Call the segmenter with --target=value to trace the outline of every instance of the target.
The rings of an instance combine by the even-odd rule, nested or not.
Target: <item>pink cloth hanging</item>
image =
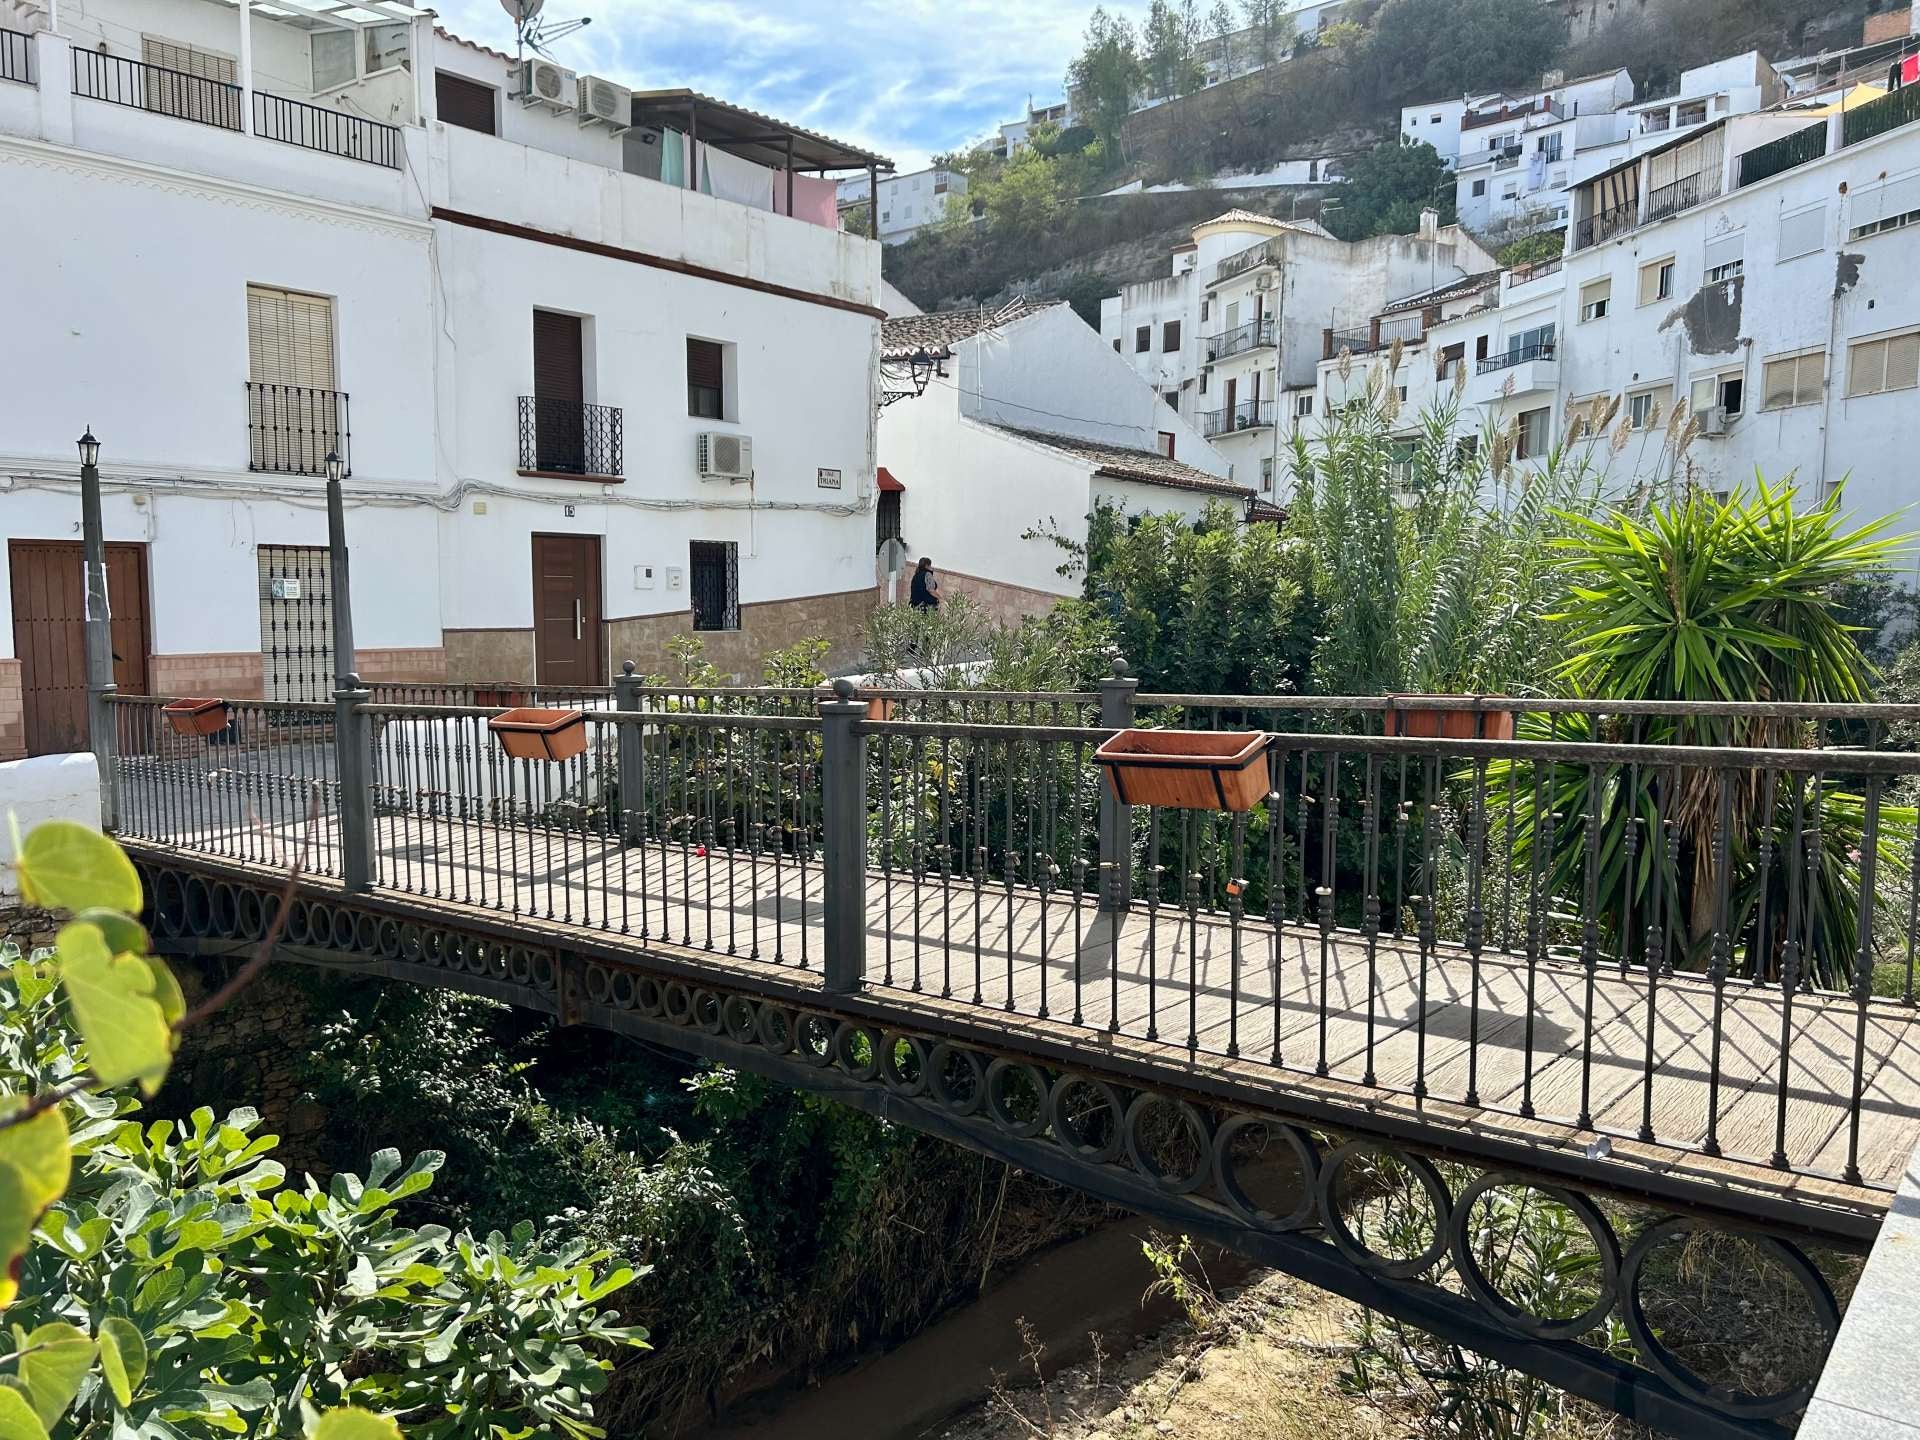
[[[793,217],[828,228],[838,228],[837,184],[829,179],[795,173],[793,177]],[[787,214],[787,174],[781,170],[774,170],[774,208],[776,213]]]

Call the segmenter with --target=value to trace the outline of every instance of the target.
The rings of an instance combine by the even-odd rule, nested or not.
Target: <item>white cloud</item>
[[[1030,93],[1041,104],[1062,94],[1064,76],[1092,7],[1090,0],[686,0],[664,7],[655,0],[548,0],[547,11],[557,21],[588,14],[594,23],[556,45],[556,58],[573,68],[594,71],[639,88],[690,87],[888,154],[905,170],[923,164],[929,155],[976,139],[1020,113]],[[497,0],[439,0],[443,25],[468,38],[511,50],[512,29]]]

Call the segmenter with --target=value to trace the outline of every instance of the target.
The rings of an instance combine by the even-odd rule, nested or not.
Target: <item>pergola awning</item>
[[[632,92],[632,125],[637,128],[672,128],[764,167],[823,172],[872,168],[891,172],[895,166],[889,158],[744,108],[684,88]]]
[[[252,0],[251,11],[253,15],[305,29],[365,28],[369,26],[411,22],[434,12],[426,6],[407,3],[402,0]],[[238,10],[240,0],[215,0],[231,9]]]

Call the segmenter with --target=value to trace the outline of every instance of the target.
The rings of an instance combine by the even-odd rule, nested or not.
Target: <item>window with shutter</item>
[[[1703,253],[1704,281],[1708,284],[1717,284],[1741,275],[1744,269],[1744,231],[1714,237],[1706,242]]]
[[[725,346],[721,343],[689,337],[687,341],[688,410],[690,416],[711,419],[726,419],[724,399]]]
[[[1609,313],[1611,282],[1609,277],[1582,285],[1580,293],[1581,309],[1581,321],[1586,322],[1603,318]]]
[[[443,122],[491,135],[496,134],[496,92],[492,87],[445,71],[435,71],[436,106],[439,119]]]
[[[265,286],[247,286],[249,466],[258,471],[315,475],[324,474],[327,454],[348,455],[343,418],[344,400],[337,390],[333,337],[332,303],[329,299]]]
[[[1920,331],[1853,344],[1849,351],[1848,396],[1852,397],[1920,386]]]
[[[1670,258],[1642,266],[1639,273],[1639,305],[1646,306],[1669,298],[1673,295],[1674,263]]]
[[[1182,326],[1180,321],[1169,321],[1164,323],[1163,328],[1162,348],[1164,352],[1177,352],[1181,346],[1181,334]]]
[[[1849,238],[1855,240],[1920,222],[1920,173],[1887,180],[1858,192],[1851,203]]]
[[[1782,261],[1818,251],[1825,246],[1825,206],[1822,204],[1781,216],[1777,259]]]
[[[237,86],[237,63],[234,58],[155,36],[142,35],[142,62],[154,69],[143,74],[144,100],[141,108],[230,129],[240,129],[240,104]]]
[[[1811,353],[1766,361],[1763,374],[1763,408],[1768,410],[1815,403],[1820,399],[1824,376],[1825,352]]]

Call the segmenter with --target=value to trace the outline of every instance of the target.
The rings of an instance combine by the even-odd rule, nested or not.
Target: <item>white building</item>
[[[1041,107],[1034,107],[1030,96],[1022,119],[1000,125],[989,147],[998,157],[1008,158],[1026,148],[1036,127],[1047,124],[1063,131],[1075,123],[1074,107],[1071,98]]]
[[[1457,220],[1477,233],[1507,239],[1566,223],[1564,188],[1576,177],[1582,156],[1611,151],[1627,138],[1629,124],[1621,108],[1633,99],[1633,82],[1624,68],[1564,82],[1551,72],[1540,90],[1528,94],[1479,97],[1466,103],[1457,122],[1457,147],[1453,153]],[[1426,140],[1436,131],[1448,139],[1449,124],[1434,124],[1429,110]],[[1403,136],[1415,136],[1403,112]]]
[[[1841,106],[1729,116],[1622,163],[1576,187],[1565,258],[1473,282],[1465,293],[1412,298],[1383,317],[1421,310],[1420,335],[1408,337],[1391,384],[1404,389],[1405,427],[1465,370],[1461,432],[1516,424],[1520,462],[1536,461],[1567,436],[1573,418],[1613,400],[1624,449],[1609,461],[1614,435],[1584,441],[1591,458],[1616,478],[1682,475],[1719,492],[1762,474],[1776,482],[1792,475],[1810,501],[1844,480],[1847,506],[1860,519],[1894,514],[1915,500],[1907,444],[1920,376],[1920,298],[1910,280],[1920,262],[1920,85]],[[1347,363],[1322,363],[1316,409],[1323,415],[1359,393],[1381,361],[1372,350]],[[1697,417],[1698,436],[1676,457],[1668,431]]]
[[[766,649],[817,632],[847,658],[874,589],[871,536],[880,247],[838,230],[827,169],[884,165],[880,158],[683,91],[639,93],[541,64],[525,97],[507,56],[436,31],[429,12],[382,0],[351,9],[305,0],[256,7],[206,0],[95,0],[49,12],[15,0],[36,28],[0,33],[0,176],[14,286],[0,372],[0,490],[10,581],[0,592],[0,755],[69,748],[79,740],[76,436],[89,425],[101,437],[119,683],[149,693],[321,699],[330,686],[322,472],[330,450],[345,463],[358,667],[367,680],[604,681],[614,660],[661,669],[669,636],[700,629],[722,669],[752,674]]]
[[[1016,303],[997,312],[968,310],[889,319],[883,352],[890,370],[920,362],[934,367],[923,394],[886,405],[878,427],[882,494],[875,541],[898,535],[912,555],[931,555],[949,593],[964,594],[1010,621],[1079,591],[1079,579],[1058,573],[1066,555],[1048,535],[1083,544],[1087,516],[1097,503],[1117,504],[1130,512],[1199,515],[1208,503],[1246,504],[1250,492],[1229,480],[1229,463],[1063,303]]]
[[[1303,394],[1312,397],[1319,360],[1360,333],[1390,299],[1494,269],[1493,259],[1460,226],[1438,227],[1429,211],[1417,236],[1381,236],[1353,243],[1337,240],[1314,222],[1288,222],[1234,210],[1194,228],[1192,242],[1175,248],[1168,277],[1133,284],[1103,302],[1101,336],[1168,405],[1193,422],[1231,464],[1234,481],[1273,497],[1282,477],[1288,423]]]
[[[899,243],[948,216],[953,208],[965,208],[968,183],[965,174],[936,166],[918,171],[878,177],[878,207],[872,218],[879,239],[885,244]],[[854,206],[866,204],[872,191],[873,178],[863,174],[839,181],[838,204],[843,212]]]

